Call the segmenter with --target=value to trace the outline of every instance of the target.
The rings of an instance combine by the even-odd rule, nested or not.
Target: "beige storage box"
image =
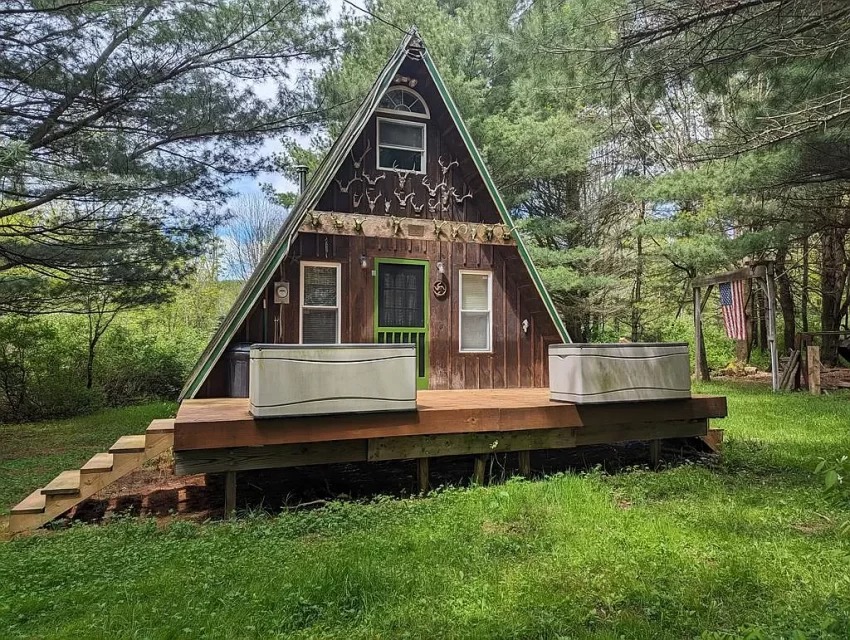
[[[250,358],[249,391],[250,413],[256,417],[273,417],[416,410],[416,355],[414,345],[398,344],[289,345],[269,344],[256,344],[251,347]]]
[[[597,343],[550,345],[549,353],[550,396],[552,400],[564,401],[579,404],[614,402],[628,402],[690,398],[690,379],[688,345],[684,343]]]

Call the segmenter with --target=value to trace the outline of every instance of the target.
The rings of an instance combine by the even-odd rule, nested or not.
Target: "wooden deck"
[[[175,421],[174,446],[178,474],[367,460],[405,459],[497,451],[517,451],[691,436],[706,436],[709,419],[726,416],[726,398],[714,396],[695,396],[691,399],[667,401],[581,405],[550,401],[548,388],[486,390],[420,391],[417,398],[418,410],[409,412],[357,414],[270,419],[255,419],[249,414],[247,398],[188,399],[182,403]]]

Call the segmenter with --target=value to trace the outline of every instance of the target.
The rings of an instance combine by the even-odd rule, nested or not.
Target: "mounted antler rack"
[[[397,238],[401,237],[437,241],[447,241],[485,245],[498,245],[513,246],[515,242],[507,226],[498,224],[475,224],[471,225],[464,223],[454,224],[446,220],[427,220],[419,218],[341,213],[328,211],[315,211],[308,214],[300,229],[301,233],[319,233],[327,235],[361,236],[381,238]],[[332,224],[322,225],[321,219],[329,220]]]

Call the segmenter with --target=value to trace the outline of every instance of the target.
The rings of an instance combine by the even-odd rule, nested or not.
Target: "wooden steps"
[[[146,430],[146,435],[165,433],[173,434],[175,419],[157,419],[152,421]]]
[[[153,420],[143,435],[122,436],[105,452],[95,454],[80,469],[64,471],[42,488],[37,489],[10,510],[9,531],[14,533],[37,528],[68,511],[74,506],[139,467],[145,462],[162,454],[173,445],[174,420]]]
[[[79,493],[80,485],[80,470],[70,470],[62,472],[40,491],[46,496],[59,495],[74,495]]]
[[[12,514],[36,514],[44,512],[46,500],[41,488],[34,491],[26,498],[12,509]]]
[[[113,465],[113,455],[110,453],[97,453],[87,462],[81,467],[80,472],[82,474],[107,472],[112,471]]]
[[[109,452],[111,454],[126,454],[141,453],[145,451],[145,435],[129,435],[127,436],[122,436],[110,447]]]

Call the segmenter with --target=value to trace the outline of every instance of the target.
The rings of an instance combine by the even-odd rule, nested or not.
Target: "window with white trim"
[[[426,164],[426,123],[377,118],[377,169],[411,171],[418,173],[424,173]]]
[[[301,305],[300,340],[301,344],[333,344],[341,342],[340,329],[340,264],[334,263],[301,262],[301,293],[300,297]]]
[[[482,271],[460,271],[459,278],[460,313],[459,318],[460,352],[491,352],[492,345],[492,273]]]
[[[406,87],[397,86],[388,89],[382,98],[376,110],[383,112],[401,112],[414,117],[425,118],[429,118],[430,114],[427,105],[421,95],[415,91]]]

